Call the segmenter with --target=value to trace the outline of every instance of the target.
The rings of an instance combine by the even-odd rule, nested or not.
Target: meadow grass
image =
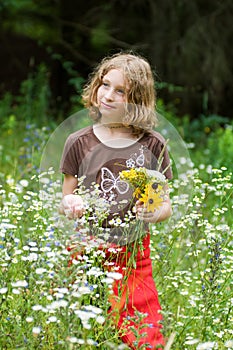
[[[46,349],[122,349],[127,348],[119,339],[112,320],[108,317],[109,299],[114,278],[120,278],[104,269],[104,252],[89,241],[79,240],[84,253],[71,263],[71,253],[67,249],[71,236],[76,232],[74,223],[59,216],[56,209],[61,198],[57,195],[59,183],[51,183],[53,172],[42,174],[38,171],[42,150],[51,132],[47,127],[38,128],[34,125],[18,124],[13,122],[2,130],[1,135],[0,206],[0,299],[1,303],[0,342],[0,349]],[[154,270],[154,275],[162,307],[164,331],[166,337],[172,339],[170,348],[176,350],[233,349],[233,292],[232,284],[233,262],[232,175],[229,170],[223,167],[215,169],[208,162],[193,168],[191,175],[194,186],[192,196],[186,200],[176,195],[184,184],[179,180],[174,180],[170,187],[175,209],[179,207],[179,202],[183,201],[186,209],[183,215],[174,221],[151,226],[151,253]],[[39,191],[41,183],[45,185],[46,202]]]

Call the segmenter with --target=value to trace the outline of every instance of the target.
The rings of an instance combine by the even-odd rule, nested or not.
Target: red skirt
[[[161,350],[164,343],[164,339],[161,333],[161,324],[162,316],[160,312],[161,308],[159,303],[157,290],[152,275],[152,263],[150,257],[150,234],[146,234],[140,246],[134,243],[130,245],[131,252],[127,246],[119,247],[112,245],[111,248],[102,248],[106,255],[105,264],[105,268],[111,271],[121,273],[123,277],[119,280],[115,280],[113,287],[113,294],[109,301],[111,305],[109,313],[114,320],[122,341],[127,344],[130,348],[135,350],[140,348],[144,350],[151,349]],[[79,253],[73,253],[69,265],[72,265],[72,260],[78,257]],[[72,252],[72,247],[66,248]],[[133,255],[132,249],[137,250]]]
[[[123,278],[114,282],[113,291],[114,293],[110,301],[111,305],[110,313],[115,318],[118,329],[123,342],[127,343],[130,348],[135,350],[144,345],[143,349],[161,349],[164,344],[164,339],[161,333],[161,324],[162,316],[160,312],[161,308],[159,303],[157,290],[152,275],[152,263],[150,257],[150,234],[147,234],[138,250],[134,255],[134,263],[130,260],[132,257],[132,252],[128,251],[127,246],[124,246],[120,252],[114,253],[112,249],[106,249],[106,258],[107,262],[111,262],[111,269],[122,274]],[[136,248],[135,243],[133,247]],[[130,248],[132,251],[132,244]]]

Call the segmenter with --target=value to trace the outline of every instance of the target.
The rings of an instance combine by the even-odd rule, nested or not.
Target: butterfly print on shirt
[[[108,168],[104,167],[102,168],[101,169],[101,180],[102,178],[101,184],[101,188],[103,192],[107,193],[114,189],[115,189],[121,194],[125,194],[129,189],[129,185],[126,181],[120,180],[120,176],[116,177],[113,174]]]

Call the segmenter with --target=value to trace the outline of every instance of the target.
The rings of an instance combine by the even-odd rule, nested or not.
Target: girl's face
[[[124,114],[125,108],[125,103],[127,100],[127,87],[123,75],[121,71],[116,69],[112,69],[102,78],[102,83],[99,87],[97,93],[97,102],[99,110],[102,116],[102,121],[110,122],[121,122]]]

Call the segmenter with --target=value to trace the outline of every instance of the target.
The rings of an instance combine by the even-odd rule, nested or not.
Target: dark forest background
[[[105,1],[101,0],[76,1],[70,0],[0,0],[0,99],[8,92],[17,95],[22,87],[22,82],[40,70],[42,82],[49,85],[49,103],[55,115],[63,113],[64,119],[71,110],[71,105],[79,102],[79,92],[96,63],[104,56],[123,50],[132,50],[145,56],[151,64],[156,74],[158,95],[166,104],[172,104],[178,116],[188,114],[193,119],[199,118],[203,115],[220,115],[231,119],[232,109],[233,51],[232,47],[233,29],[233,0],[136,0],[132,1],[120,0]]]

